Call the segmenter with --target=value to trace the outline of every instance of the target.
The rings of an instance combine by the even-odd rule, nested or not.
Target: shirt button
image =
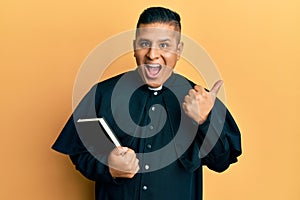
[[[155,97],[158,93],[156,90],[154,93]]]
[[[154,128],[151,124],[149,128],[152,130],[154,129],[152,128]]]
[[[142,189],[143,189],[145,192],[148,188],[145,184]]]
[[[147,171],[150,167],[147,163],[144,167]]]
[[[146,146],[149,150],[150,148],[151,150],[152,146],[151,144],[147,144]]]

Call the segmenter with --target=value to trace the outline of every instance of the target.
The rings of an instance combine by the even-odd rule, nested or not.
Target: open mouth
[[[150,79],[151,78],[155,78],[159,73],[162,67],[160,64],[145,64],[145,66],[147,73]]]

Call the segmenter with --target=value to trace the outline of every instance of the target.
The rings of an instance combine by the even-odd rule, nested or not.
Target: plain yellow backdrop
[[[67,157],[51,150],[50,148],[72,111],[72,92],[77,73],[82,62],[97,45],[113,35],[134,28],[140,12],[147,7],[155,5],[162,5],[178,11],[182,16],[183,33],[194,39],[206,49],[218,67],[226,89],[226,103],[234,116],[242,132],[243,155],[239,158],[239,162],[233,165],[225,172],[220,174],[204,169],[204,200],[263,200],[267,199],[280,200],[284,199],[293,200],[300,200],[300,153],[299,142],[300,126],[298,120],[300,93],[299,69],[300,65],[300,2],[296,0],[257,0],[247,1],[237,0],[217,1],[155,0],[151,1],[139,0],[119,0],[101,1],[97,0],[77,1],[1,0],[0,5],[0,85],[1,89],[0,108],[1,132],[0,199],[61,200],[93,200],[93,183],[82,177],[75,169]],[[106,72],[106,77],[132,66],[134,62],[131,53],[118,59],[112,64],[112,68]],[[177,70],[190,76],[194,75],[190,68],[179,67],[189,65],[182,59],[178,64]],[[201,83],[201,78],[193,77]]]

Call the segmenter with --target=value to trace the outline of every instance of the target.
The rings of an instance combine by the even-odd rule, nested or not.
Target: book
[[[111,141],[113,142],[116,147],[122,146],[120,142],[114,133],[111,129],[108,124],[103,117],[101,118],[94,118],[82,119],[78,119],[77,121],[78,123],[91,122],[99,122],[102,127]]]

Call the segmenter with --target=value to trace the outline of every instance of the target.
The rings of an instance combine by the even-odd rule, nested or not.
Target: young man
[[[166,199],[181,200],[202,200],[202,164],[215,171],[221,172],[227,169],[231,163],[237,162],[237,158],[241,153],[240,132],[230,113],[226,108],[216,97],[222,82],[218,81],[209,91],[179,75],[172,72],[183,50],[183,44],[180,39],[181,24],[179,15],[169,9],[158,7],[152,7],[145,10],[140,16],[137,26],[136,37],[133,43],[135,56],[138,67],[135,71],[131,71],[106,80],[97,84],[91,89],[78,106],[68,121],[54,145],[53,149],[69,155],[76,168],[86,177],[96,182],[96,200],[103,200],[154,200]],[[79,118],[94,118],[104,117],[123,146],[114,148],[108,139],[102,137],[102,129],[94,126],[76,123]],[[88,136],[92,131],[95,135]]]

